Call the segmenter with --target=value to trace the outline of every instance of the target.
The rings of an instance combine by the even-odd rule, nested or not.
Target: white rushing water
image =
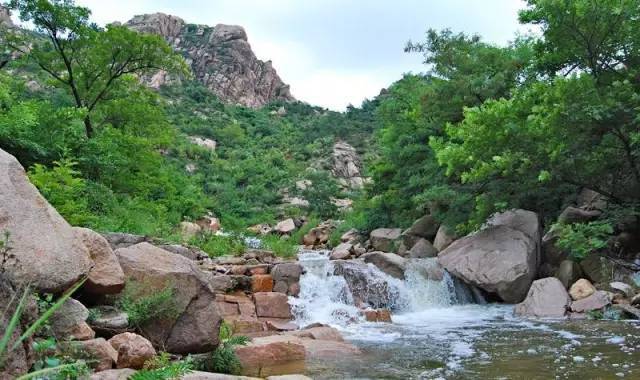
[[[349,361],[341,366],[338,361],[321,363],[310,374],[319,379],[353,378],[366,379],[386,378],[421,379],[446,378],[484,378],[476,375],[469,376],[469,371],[486,370],[490,379],[495,377],[490,368],[499,368],[500,373],[530,371],[528,376],[515,378],[549,378],[549,374],[560,374],[559,378],[568,378],[585,370],[584,365],[590,365],[588,371],[601,370],[606,374],[619,371],[615,362],[610,363],[611,368],[604,368],[600,362],[614,353],[632,355],[634,348],[620,336],[602,335],[597,329],[579,334],[564,329],[572,325],[525,320],[514,317],[512,305],[487,305],[477,290],[468,287],[453,278],[437,264],[435,259],[409,260],[405,274],[405,281],[390,277],[371,264],[355,261],[330,261],[328,251],[301,251],[299,259],[305,271],[300,281],[301,291],[299,297],[290,299],[297,323],[302,326],[317,322],[331,325],[340,330],[346,339],[368,352],[364,362],[359,364]],[[365,321],[361,310],[366,307],[391,309],[393,323],[374,323]],[[547,363],[551,360],[555,367],[544,374],[538,374],[540,360]],[[511,368],[510,358],[532,368]],[[632,365],[623,374],[631,375]],[[594,344],[605,344],[590,351]],[[589,359],[581,362],[580,357]]]
[[[336,268],[336,264],[329,260],[329,251],[302,251],[298,257],[305,270],[300,282],[301,290],[299,297],[291,300],[298,323],[302,325],[315,322],[325,323],[340,327],[345,327],[356,322],[363,322],[359,306],[364,307],[388,308],[398,315],[448,307],[453,305],[470,303],[473,296],[470,291],[455,283],[451,276],[439,267],[435,259],[415,259],[410,261],[405,274],[405,281],[387,275],[372,264],[342,262],[340,268]]]

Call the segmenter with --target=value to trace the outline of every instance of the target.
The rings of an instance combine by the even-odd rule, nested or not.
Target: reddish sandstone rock
[[[392,322],[391,318],[391,314],[389,310],[385,309],[379,309],[377,310],[370,309],[362,311],[366,321],[371,322],[388,322],[388,323]]]
[[[265,376],[304,372],[305,366],[305,349],[303,345],[291,342],[263,342],[259,340],[263,338],[258,338],[248,345],[235,348],[236,354],[242,366],[242,374],[250,376]]]
[[[291,318],[290,306],[288,303],[288,298],[285,294],[273,292],[260,292],[253,295],[255,303],[257,316],[259,317],[276,318]]]
[[[111,369],[91,374],[90,380],[125,380],[129,379],[132,375],[136,373],[136,371],[132,369]]]
[[[156,352],[151,343],[145,338],[139,335],[132,333],[126,332],[113,337],[107,342],[118,352],[117,363],[117,368],[128,368],[141,369],[146,361],[156,355]]]
[[[93,294],[97,294],[101,295],[108,294],[117,294],[124,288],[125,276],[116,256],[107,240],[99,234],[89,229],[77,227],[73,227],[73,231],[77,238],[82,241],[88,250],[91,258],[93,261],[93,266],[90,271],[86,282],[83,286],[83,290]]]
[[[273,290],[274,282],[272,276],[267,274],[262,275],[255,275],[251,277],[252,287],[252,292],[256,293],[261,292],[270,292]]]
[[[118,359],[118,353],[103,337],[89,340],[72,343],[75,344],[85,352],[92,357],[93,360],[88,364],[97,372],[111,369]]]

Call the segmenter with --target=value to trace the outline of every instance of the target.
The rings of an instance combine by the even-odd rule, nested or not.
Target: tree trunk
[[[85,130],[87,138],[92,138],[94,133],[93,127],[90,119],[88,115],[87,115],[84,120]]]

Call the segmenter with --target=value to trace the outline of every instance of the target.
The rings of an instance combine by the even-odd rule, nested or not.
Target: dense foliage
[[[372,169],[375,184],[369,190],[369,218],[379,220],[379,224],[406,224],[414,217],[428,210],[449,225],[457,225],[460,232],[476,228],[490,213],[507,208],[519,207],[538,211],[546,221],[551,221],[582,187],[607,195],[613,203],[627,208],[628,213],[638,213],[637,205],[640,198],[640,129],[638,116],[640,83],[638,73],[640,37],[637,26],[640,8],[637,1],[575,1],[531,0],[520,14],[522,22],[538,24],[542,32],[539,38],[519,38],[509,46],[499,47],[483,43],[479,38],[429,30],[425,44],[409,44],[408,50],[423,52],[431,70],[425,76],[408,76],[395,84],[381,100],[378,115],[383,124],[378,140],[382,154]]]

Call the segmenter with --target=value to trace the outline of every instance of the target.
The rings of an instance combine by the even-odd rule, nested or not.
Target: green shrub
[[[184,360],[172,362],[169,353],[163,352],[146,361],[143,369],[138,371],[129,378],[129,380],[170,380],[179,379],[193,369],[194,365],[190,357]]]
[[[39,164],[34,165],[29,172],[29,177],[31,181],[64,218],[72,225],[85,225],[91,222],[94,218],[89,209],[86,193],[87,184],[85,180],[80,177],[80,172],[75,169],[77,163],[70,159],[63,159],[55,162],[54,168],[48,168]]]
[[[199,247],[211,257],[216,257],[228,255],[233,255],[238,256],[243,254],[247,248],[243,238],[239,235],[235,234],[224,235],[204,234],[194,238],[189,242],[192,244]]]
[[[595,222],[583,223],[564,224],[558,223],[551,228],[558,234],[558,239],[556,243],[557,247],[569,253],[571,257],[579,261],[585,258],[590,254],[607,246],[607,240],[613,232],[613,228],[609,222],[605,221],[593,221]]]
[[[166,284],[162,289],[158,289],[144,282],[132,281],[128,281],[120,297],[117,302],[118,307],[127,313],[130,326],[139,329],[143,327],[150,322],[167,319],[169,320],[177,318],[179,312],[175,300],[175,290],[174,286],[170,284]]]
[[[284,239],[279,236],[275,235],[268,235],[261,238],[262,242],[263,248],[274,252],[275,255],[280,257],[287,258],[291,258],[296,255],[298,250],[299,242],[292,237]]]
[[[234,347],[240,345],[246,345],[250,339],[244,336],[233,336],[233,332],[230,326],[226,322],[222,322],[220,326],[219,338],[220,344],[213,353],[210,365],[210,370],[217,373],[234,374],[239,374],[242,368],[240,362],[235,354]]]

